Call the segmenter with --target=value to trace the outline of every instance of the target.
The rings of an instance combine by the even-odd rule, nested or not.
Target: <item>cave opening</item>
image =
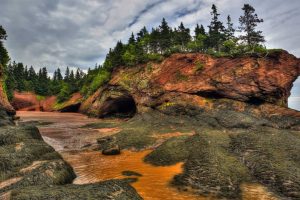
[[[290,97],[288,99],[288,106],[289,108],[294,109],[300,111],[300,77],[298,77],[298,79],[293,83],[293,87],[292,88]]]
[[[258,106],[264,103],[265,101],[256,97],[250,97],[248,101],[246,102],[252,105],[257,105]]]
[[[136,104],[132,96],[128,95],[124,95],[116,98],[110,98],[105,101],[101,109],[100,113],[100,117],[104,118],[109,117],[125,118],[129,118],[133,117],[136,113],[137,111]]]
[[[69,106],[67,106],[60,110],[60,112],[74,112],[74,113],[78,112],[81,105],[81,103],[76,103],[78,104],[73,104]]]

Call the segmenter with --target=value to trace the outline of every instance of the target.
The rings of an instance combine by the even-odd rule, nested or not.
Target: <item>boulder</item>
[[[105,149],[102,150],[102,154],[105,155],[117,155],[121,153],[119,145],[115,144],[111,146],[110,146]]]

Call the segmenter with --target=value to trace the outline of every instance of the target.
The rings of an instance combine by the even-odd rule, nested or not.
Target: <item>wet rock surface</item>
[[[117,155],[121,153],[119,145],[115,144],[115,145],[108,146],[108,147],[102,150],[102,154],[105,155]]]
[[[101,183],[77,186],[71,184],[76,177],[70,165],[64,161],[58,153],[50,146],[43,141],[38,129],[35,126],[21,125],[19,126],[8,126],[0,127],[0,198],[19,199],[74,199],[80,197],[80,199],[107,199],[113,197],[113,199],[141,199],[134,189],[127,182],[120,180],[110,181]]]
[[[13,191],[11,195],[11,200],[25,200],[32,199],[67,200],[80,199],[84,200],[93,199],[104,199],[127,200],[142,200],[142,198],[136,193],[135,189],[130,186],[126,181],[120,180],[111,180],[103,182],[91,184],[81,185],[75,185],[55,186],[50,188],[48,187],[40,187],[42,186],[32,188],[17,190]]]
[[[242,183],[260,183],[267,187],[281,198],[288,198],[295,199],[299,198],[299,175],[300,165],[298,157],[300,137],[298,112],[286,108],[278,107],[284,115],[275,117],[272,113],[278,112],[277,106],[268,104],[257,106],[231,100],[218,100],[210,100],[210,106],[200,108],[173,104],[159,110],[154,110],[137,115],[131,119],[118,125],[122,131],[110,137],[110,141],[115,141],[119,144],[121,149],[155,149],[143,159],[148,163],[159,166],[166,166],[175,164],[179,162],[184,162],[182,173],[174,177],[172,181],[173,186],[177,187],[181,190],[188,190],[203,195],[213,196],[217,198],[238,199],[242,198]],[[171,137],[163,137],[172,133],[182,132],[182,134]],[[108,141],[102,138],[97,141]],[[92,126],[99,128],[101,124]],[[109,127],[107,123],[102,126]],[[116,125],[110,124],[111,128]],[[185,134],[191,132],[195,134]]]

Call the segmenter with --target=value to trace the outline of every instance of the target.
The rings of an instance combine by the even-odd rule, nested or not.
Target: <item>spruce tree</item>
[[[81,78],[81,70],[78,68],[77,68],[75,77],[76,81],[80,80]]]
[[[203,25],[199,26],[199,24],[197,24],[194,31],[195,35],[195,37],[196,37],[201,34],[202,35],[206,35],[206,33]]]
[[[0,42],[2,40],[6,40],[7,36],[6,30],[0,25]]]
[[[148,31],[145,26],[144,26],[137,35],[137,44],[138,42],[137,47],[139,52],[142,48],[143,54],[143,55],[149,53],[150,41],[150,35]],[[138,53],[141,54],[141,52]],[[139,58],[139,55],[138,56]]]
[[[255,9],[250,5],[245,3],[242,9],[244,11],[244,15],[242,16],[240,16],[239,20],[240,24],[239,29],[241,32],[245,33],[245,35],[240,36],[241,41],[245,42],[246,44],[252,48],[257,45],[261,43],[265,42],[264,36],[262,35],[262,31],[257,31],[256,28],[258,24],[263,22],[263,19],[259,19],[256,13],[255,14]]]
[[[32,81],[35,81],[36,79],[36,73],[33,67],[31,66],[28,71],[28,79]]]
[[[167,21],[163,18],[160,26],[159,27],[159,40],[158,40],[161,53],[165,53],[169,48],[170,50],[171,44],[171,38],[172,30],[168,25]]]
[[[62,81],[63,79],[60,68],[58,68],[57,71],[57,79],[58,81]]]
[[[8,53],[5,47],[4,48],[3,40],[6,40],[7,36],[5,29],[0,25],[0,70],[2,70],[1,68],[1,64],[4,69],[6,68],[10,58],[9,57]]]
[[[175,38],[175,43],[176,45],[180,45],[182,51],[185,50],[185,49],[187,45],[191,39],[190,33],[190,29],[186,28],[185,27],[182,22],[181,22],[177,30],[176,28],[174,32]]]
[[[64,81],[67,82],[68,82],[70,77],[70,71],[68,65],[65,72]]]
[[[218,18],[220,14],[218,13],[217,8],[213,3],[212,8],[211,14],[212,16],[212,20],[209,26],[209,43],[210,47],[214,48],[215,50],[220,51],[220,49],[221,45],[224,40],[224,28],[223,24]]]
[[[234,38],[235,28],[234,30],[233,25],[230,15],[228,15],[227,18],[227,22],[226,24],[227,26],[225,30],[225,34],[226,40],[229,40]]]
[[[111,51],[109,56],[110,56],[112,67],[114,67],[124,65],[124,62],[122,56],[124,53],[125,49],[123,43],[120,41],[118,41],[113,51]]]
[[[137,42],[140,42],[145,36],[149,34],[147,28],[144,26],[137,34]]]
[[[160,34],[159,30],[156,28],[157,29],[152,28],[152,31],[150,35],[150,39],[149,43],[150,45],[150,49],[151,53],[158,53],[159,50]]]
[[[57,80],[57,71],[55,70],[53,74],[53,81],[56,82]]]
[[[133,31],[131,35],[131,36],[128,41],[129,46],[130,44],[134,45],[136,41],[135,38],[134,33],[133,35]]]

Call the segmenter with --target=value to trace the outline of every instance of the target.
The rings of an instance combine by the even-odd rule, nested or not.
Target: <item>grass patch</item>
[[[177,71],[175,75],[176,80],[179,81],[187,81],[188,80],[188,76],[184,75],[179,71]]]
[[[199,61],[196,61],[195,64],[195,73],[196,73],[200,72],[204,69],[205,65]]]
[[[45,100],[47,98],[45,96],[37,95],[36,94],[36,99],[39,101]]]

